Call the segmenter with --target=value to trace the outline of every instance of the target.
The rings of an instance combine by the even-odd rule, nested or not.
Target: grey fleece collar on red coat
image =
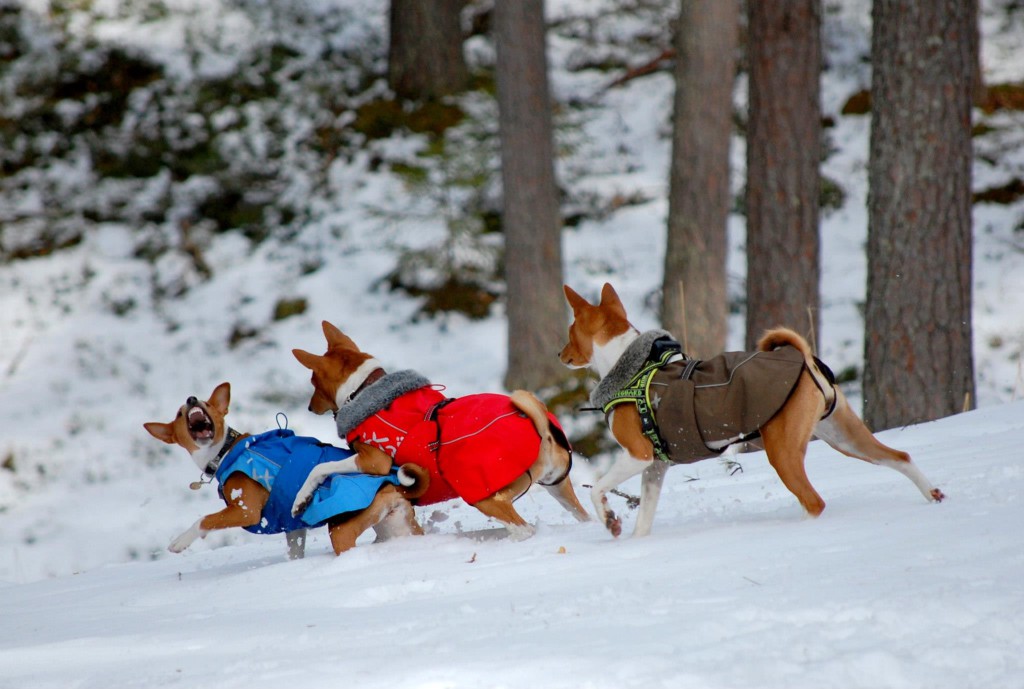
[[[344,403],[335,415],[339,438],[345,438],[349,432],[378,411],[387,407],[399,397],[414,390],[431,385],[428,379],[412,370],[403,370],[384,376],[360,391],[355,397]]]

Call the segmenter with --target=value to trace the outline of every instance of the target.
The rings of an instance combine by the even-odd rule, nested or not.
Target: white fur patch
[[[629,346],[639,335],[637,330],[631,328],[625,332],[613,337],[605,343],[600,345],[595,341],[593,345],[593,356],[590,365],[598,374],[602,378],[606,376],[619,360]]]
[[[382,367],[379,361],[374,358],[370,358],[362,363],[342,384],[336,393],[335,402],[339,408],[345,404],[349,399],[359,388],[369,376],[374,371]]]
[[[205,471],[207,467],[214,458],[216,458],[226,441],[228,434],[217,429],[221,436],[219,440],[215,440],[212,444],[203,447],[199,447],[191,453],[191,457],[201,471]]]

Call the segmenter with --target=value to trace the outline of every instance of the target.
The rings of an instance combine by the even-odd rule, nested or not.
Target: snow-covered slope
[[[219,687],[523,687],[680,687],[951,688],[1020,687],[1024,673],[1024,560],[1019,529],[1024,522],[1023,403],[1014,403],[882,434],[883,441],[910,451],[927,475],[948,493],[944,504],[928,504],[901,474],[839,456],[821,442],[811,443],[808,474],[829,504],[821,518],[809,521],[759,453],[742,456],[744,472],[730,477],[715,460],[671,470],[651,537],[614,540],[597,524],[575,525],[541,490],[522,498],[522,512],[542,524],[537,536],[521,543],[500,538],[471,508],[449,506],[448,531],[376,544],[364,542],[336,559],[321,531],[303,561],[287,561],[283,537],[267,537],[245,545],[213,549],[201,542],[182,555],[153,562],[110,565],[79,574],[0,588],[0,687]],[[183,527],[193,514],[180,514],[175,521]]]

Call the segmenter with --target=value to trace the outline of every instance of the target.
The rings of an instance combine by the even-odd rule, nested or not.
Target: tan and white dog
[[[535,483],[542,484],[555,499],[579,521],[590,520],[574,492],[569,476],[572,455],[566,438],[556,420],[537,397],[521,389],[510,396],[484,393],[448,399],[429,380],[410,370],[387,373],[377,359],[362,350],[335,326],[324,320],[323,328],[328,350],[321,356],[294,348],[295,358],[310,371],[313,390],[308,409],[317,414],[334,413],[339,436],[350,443],[360,441],[382,448],[401,466],[418,465],[430,471],[430,489],[413,502],[423,506],[459,497],[504,525],[515,539],[528,537],[534,530],[513,507],[513,503]],[[297,510],[323,473],[332,470],[329,464],[313,472],[295,501]]]
[[[800,354],[790,351],[788,357],[797,361],[796,373],[780,399],[781,407],[757,428],[743,429],[761,437],[767,457],[786,487],[793,493],[810,516],[818,516],[826,505],[806,476],[804,461],[809,440],[815,435],[845,455],[897,470],[909,478],[929,501],[942,501],[944,494],[931,484],[907,454],[880,443],[851,409],[841,391],[819,368],[806,341],[792,330],[778,329],[767,332],[758,344],[758,352],[740,360],[744,363],[764,352],[781,353],[787,347],[794,347]],[[621,521],[608,507],[606,493],[624,481],[642,472],[642,489],[634,536],[649,534],[665,474],[670,464],[713,456],[730,444],[747,439],[741,436],[728,437],[712,445],[703,456],[665,461],[656,460],[655,443],[643,430],[638,404],[609,404],[607,421],[617,442],[626,451],[592,487],[592,499],[599,518],[616,537],[621,533]],[[603,381],[611,374],[618,375],[628,352],[642,364],[651,361],[648,351],[654,338],[642,339],[641,333],[629,322],[624,306],[612,286],[605,283],[599,304],[593,305],[566,285],[563,290],[575,317],[569,328],[569,341],[559,355],[562,363],[572,368],[592,368]],[[693,362],[680,353],[673,361]],[[715,426],[716,419],[704,419],[706,426]],[[651,396],[653,407],[658,407],[658,396]],[[706,445],[703,429],[698,438]],[[673,359],[670,352],[664,361]]]
[[[230,403],[230,385],[226,382],[218,385],[206,402],[190,396],[170,423],[148,422],[143,427],[158,440],[184,448],[209,481],[217,480],[226,508],[201,518],[168,545],[171,552],[183,552],[195,539],[205,537],[210,531],[237,527],[260,533],[286,533],[291,558],[303,557],[307,526],[317,525],[289,518],[295,489],[288,493],[289,482],[297,489],[308,474],[308,463],[332,460],[332,474],[341,474],[335,495],[325,500],[316,521],[326,523],[336,555],[354,546],[358,537],[372,526],[381,540],[399,535],[422,534],[409,501],[427,490],[428,473],[414,466],[403,470],[388,483],[382,477],[393,475],[391,456],[370,445],[356,444],[351,452],[281,430],[253,436],[230,429],[225,419]],[[337,500],[352,487],[358,496],[343,503]],[[338,507],[359,507],[353,511],[337,512]],[[205,480],[191,485],[197,489]]]

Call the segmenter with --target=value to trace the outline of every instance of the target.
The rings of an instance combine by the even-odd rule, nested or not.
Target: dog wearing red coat
[[[513,539],[532,536],[534,528],[520,516],[512,504],[535,483],[543,486],[578,521],[590,520],[577,498],[570,481],[571,447],[557,420],[533,394],[519,389],[510,396],[482,393],[447,399],[436,385],[412,370],[387,373],[377,359],[359,349],[355,342],[326,320],[322,324],[328,350],[321,356],[294,348],[295,359],[312,371],[313,392],[308,409],[317,414],[334,413],[339,436],[349,442],[362,442],[381,449],[393,457],[396,465],[417,464],[430,472],[430,489],[413,503],[424,506],[458,497],[505,525]],[[300,511],[319,483],[332,469],[329,463],[315,469],[297,495],[294,511]]]

